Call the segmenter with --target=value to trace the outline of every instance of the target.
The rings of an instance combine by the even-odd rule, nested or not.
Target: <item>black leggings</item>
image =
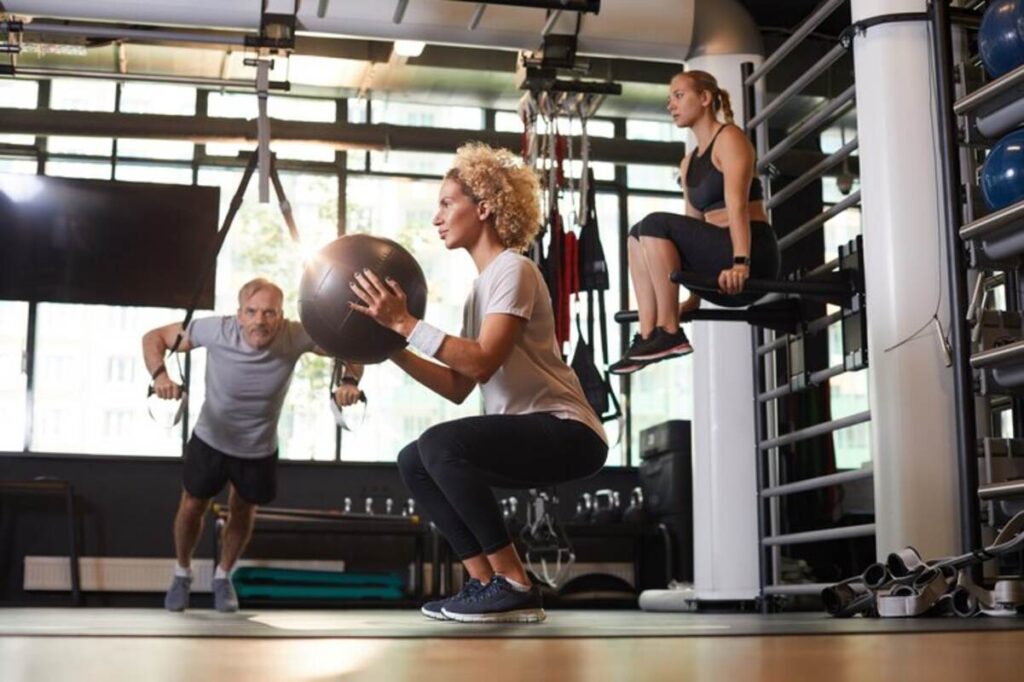
[[[419,438],[402,449],[398,457],[399,470],[406,485],[461,559],[496,552],[512,542],[491,487],[523,489],[553,485],[589,476],[597,472],[606,460],[608,447],[592,429],[578,421],[559,418],[546,412],[523,415],[492,415],[463,418],[439,424],[427,429]]]
[[[673,242],[680,254],[683,270],[703,275],[717,277],[721,271],[732,267],[733,252],[729,230],[691,217],[664,212],[656,212],[649,215],[631,228],[629,236],[635,238],[641,236],[667,239]],[[754,278],[777,279],[780,269],[780,259],[778,245],[770,224],[760,221],[751,221],[751,256],[750,276]],[[701,297],[717,305],[728,307],[739,307],[748,305],[758,300],[763,294],[743,293],[733,296],[718,292],[711,293],[699,292]]]

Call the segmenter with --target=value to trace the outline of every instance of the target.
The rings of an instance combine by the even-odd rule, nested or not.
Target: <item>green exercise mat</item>
[[[401,588],[377,586],[348,586],[281,584],[253,584],[235,582],[236,592],[240,599],[296,599],[341,600],[371,599],[394,600],[404,599],[405,595]]]

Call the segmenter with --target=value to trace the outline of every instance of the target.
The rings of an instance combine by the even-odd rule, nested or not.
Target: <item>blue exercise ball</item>
[[[985,201],[991,209],[998,210],[1024,199],[1024,129],[1019,129],[1010,133],[998,141],[992,148],[984,163],[981,172],[981,186]]]
[[[991,77],[999,77],[1019,66],[1024,65],[1024,15],[1022,11],[1021,0],[995,0],[989,4],[983,16],[978,33],[979,52],[986,70]]]

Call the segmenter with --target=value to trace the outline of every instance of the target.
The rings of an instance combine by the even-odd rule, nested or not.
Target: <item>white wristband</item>
[[[434,357],[440,349],[446,335],[445,333],[422,320],[419,320],[407,340],[410,346],[428,356]]]

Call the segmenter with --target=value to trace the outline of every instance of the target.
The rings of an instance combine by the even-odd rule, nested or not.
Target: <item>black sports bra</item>
[[[712,149],[718,136],[729,124],[720,127],[702,154],[694,153],[691,157],[684,182],[687,197],[691,205],[697,210],[702,213],[725,207],[724,186],[724,176],[712,163]],[[760,179],[755,176],[752,180],[748,197],[748,201],[763,200],[763,189]]]

